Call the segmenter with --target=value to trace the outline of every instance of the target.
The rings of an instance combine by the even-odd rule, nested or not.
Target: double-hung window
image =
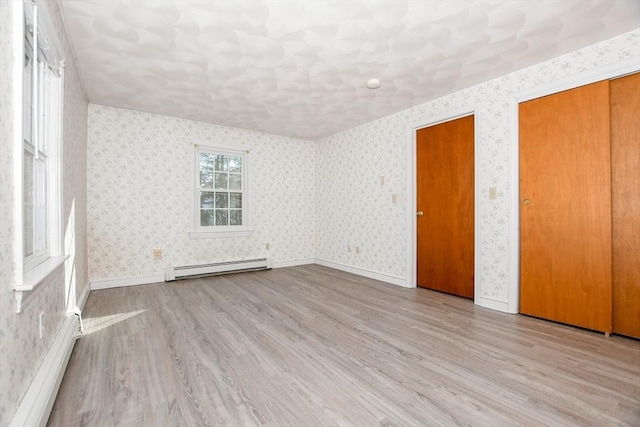
[[[21,161],[22,179],[22,231],[21,236],[24,274],[34,269],[53,257],[60,257],[62,253],[60,234],[61,184],[61,143],[62,119],[63,67],[62,51],[53,26],[47,12],[45,2],[39,1],[24,1],[24,50],[22,78],[22,157]],[[27,287],[36,285],[31,283]]]
[[[249,221],[249,151],[244,149],[200,146],[195,145],[195,175],[193,181],[194,196],[192,237],[222,237],[246,235],[250,232]]]

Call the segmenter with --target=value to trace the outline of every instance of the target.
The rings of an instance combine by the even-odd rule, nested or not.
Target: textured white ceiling
[[[640,27],[640,0],[484,0],[302,1],[232,0],[225,1],[59,0],[90,102],[305,139],[316,140],[547,59]],[[373,76],[383,81],[380,89],[368,90],[365,82]]]

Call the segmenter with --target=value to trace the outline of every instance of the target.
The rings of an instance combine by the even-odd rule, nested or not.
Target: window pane
[[[24,154],[23,181],[23,222],[24,256],[27,257],[34,254],[34,250],[33,244],[34,242],[34,195],[33,191],[34,187],[34,156],[25,149]]]
[[[218,189],[228,189],[228,174],[226,173],[215,173],[215,188]]]
[[[216,208],[228,208],[229,202],[229,197],[228,193],[224,193],[218,192],[216,193],[215,194],[215,200]]]
[[[214,156],[210,154],[206,153],[201,153],[200,156],[199,166],[200,170],[200,188],[213,188],[213,177],[214,179],[213,170],[213,166]]]
[[[242,224],[242,210],[231,210],[230,213],[230,225],[236,225],[241,226]]]
[[[201,171],[200,174],[200,187],[203,188],[213,188],[213,173]]]
[[[213,226],[214,224],[214,210],[210,209],[202,209],[201,212],[201,216],[200,220],[201,222],[201,226]]]
[[[230,156],[229,159],[229,172],[241,173],[242,171],[242,157],[236,156]]]
[[[38,150],[43,153],[48,153],[48,142],[49,138],[45,136],[48,111],[47,110],[50,103],[49,97],[51,88],[49,76],[50,76],[50,70],[46,64],[38,60],[39,79],[38,82],[39,99],[38,103],[39,107],[38,114]]]
[[[215,212],[215,225],[220,226],[227,226],[228,224],[228,210],[224,209],[216,209]]]
[[[33,192],[34,186],[34,155],[29,152],[28,150],[24,150],[23,183],[24,203],[30,205],[28,206],[33,206],[33,202],[34,196]]]
[[[228,156],[222,155],[218,155],[216,156],[215,165],[215,170],[218,171],[224,171],[224,172],[228,171]]]
[[[230,208],[242,208],[242,194],[240,193],[231,193],[230,196]]]
[[[200,203],[201,208],[208,209],[213,209],[214,207],[214,193],[210,192],[202,192],[200,196],[201,198],[201,205]]]
[[[46,163],[42,160],[36,160],[34,163],[34,199],[33,222],[34,244],[34,252],[37,254],[47,250],[47,228],[46,205],[47,196],[46,193]]]
[[[241,188],[241,175],[239,174],[229,174],[229,187],[227,188],[231,189],[240,190]]]
[[[212,172],[213,170],[214,155],[206,153],[201,153],[200,156],[200,170],[203,171]]]
[[[25,53],[23,73],[23,139],[33,144],[32,135],[32,117],[33,113],[32,98],[32,61],[30,55],[32,49],[28,42],[25,41]]]

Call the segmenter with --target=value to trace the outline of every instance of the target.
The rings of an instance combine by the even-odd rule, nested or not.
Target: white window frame
[[[190,237],[195,239],[208,238],[215,238],[238,237],[248,236],[252,234],[251,221],[251,186],[250,175],[251,165],[250,156],[251,152],[248,148],[233,146],[209,146],[193,144],[192,168],[191,181],[191,206]],[[241,183],[242,203],[242,226],[200,226],[200,197],[202,190],[200,186],[200,153],[207,153],[217,155],[238,156],[242,157],[242,178]]]
[[[23,300],[26,293],[34,289],[63,264],[67,257],[64,253],[62,234],[62,150],[64,91],[64,63],[63,52],[44,0],[25,0],[14,17],[16,24],[23,26],[23,37],[17,37],[15,51],[21,60],[16,64],[15,75],[19,88],[14,97],[16,101],[16,133],[20,136],[15,139],[15,189],[20,201],[15,208],[15,245],[16,263],[14,288],[17,304],[17,313],[21,312]],[[25,114],[24,110],[26,102],[23,84],[24,61],[27,54],[32,58],[30,98],[32,114]],[[38,172],[34,166],[32,189],[25,188],[28,182],[24,180],[25,150],[34,156],[34,165],[39,165]],[[25,233],[25,220],[30,214],[35,231],[30,236]],[[27,238],[33,239],[34,252],[28,256],[25,252],[25,242]],[[25,206],[25,193],[30,190],[34,196],[32,207]],[[31,141],[24,131],[25,122],[30,116],[32,121],[30,127]],[[40,199],[40,209],[36,209],[35,197]]]

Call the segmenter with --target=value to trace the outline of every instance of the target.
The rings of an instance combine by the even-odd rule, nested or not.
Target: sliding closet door
[[[640,73],[610,81],[612,165],[612,182],[613,186],[612,201],[613,238],[613,332],[640,338],[640,124]]]
[[[520,311],[525,314],[610,333],[612,320],[611,247],[611,181],[609,95],[609,81],[604,81],[522,103],[519,109],[520,125],[521,279]]]

